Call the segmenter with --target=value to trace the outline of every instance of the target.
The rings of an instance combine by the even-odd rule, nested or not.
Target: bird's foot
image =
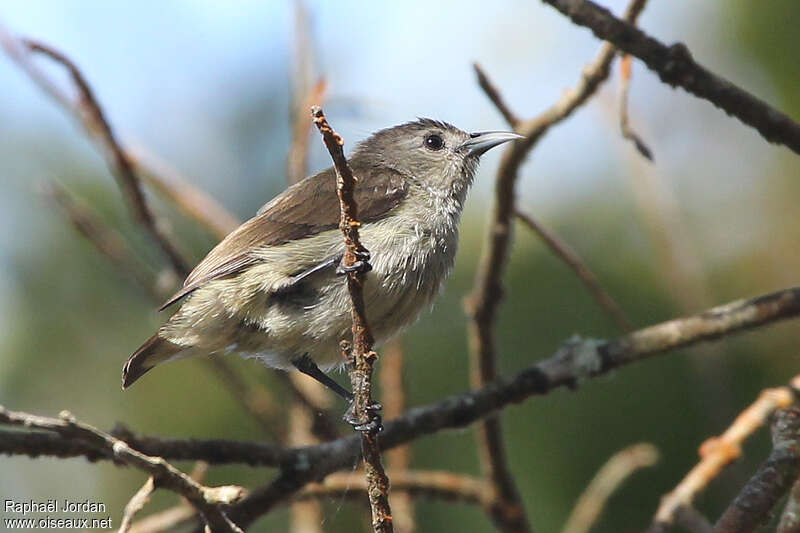
[[[353,426],[354,430],[362,432],[377,433],[383,430],[382,419],[380,413],[382,406],[379,402],[374,402],[367,406],[365,416],[358,416],[355,412],[355,402],[351,401],[349,406],[343,417],[346,422]]]
[[[372,270],[372,266],[369,262],[370,254],[367,250],[356,250],[354,253],[357,260],[350,265],[344,265],[344,259],[340,262],[336,269],[336,274],[343,275],[352,272],[366,273]]]

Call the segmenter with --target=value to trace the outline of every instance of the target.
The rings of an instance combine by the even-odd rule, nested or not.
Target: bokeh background
[[[594,100],[546,136],[524,164],[518,204],[574,246],[638,327],[794,284],[800,267],[800,159],[787,149],[773,146],[708,103],[669,88],[635,61],[630,103],[632,123],[655,153],[655,165],[644,161],[618,133],[618,75],[616,71]],[[131,220],[103,159],[73,121],[3,56],[0,61],[0,405],[51,416],[65,408],[102,429],[122,420],[138,431],[181,437],[266,438],[199,361],[184,361],[161,367],[124,394],[118,386],[122,362],[162,321],[147,293],[98,254],[39,193],[42,184],[56,180],[129,238],[154,276],[165,264]],[[6,2],[0,4],[0,19],[11,31],[43,40],[65,51],[83,69],[123,143],[145,145],[243,219],[285,187],[294,38],[292,2]],[[581,67],[595,55],[601,43],[538,1],[504,1],[308,2],[317,69],[328,79],[327,115],[351,146],[374,130],[423,116],[446,120],[466,130],[503,129],[504,123],[475,83],[471,62],[481,62],[519,116],[534,116],[576,83]],[[797,341],[800,324],[786,323],[635,365],[582,385],[577,392],[560,391],[504,411],[510,459],[536,531],[556,531],[596,469],[615,451],[640,440],[655,443],[663,458],[657,466],[637,474],[612,499],[596,531],[637,531],[648,523],[660,499],[696,461],[698,443],[719,432],[765,387],[783,384],[799,370]],[[702,2],[650,2],[639,25],[665,42],[684,41],[701,63],[800,119],[799,2],[717,0]],[[552,353],[571,334],[608,338],[619,333],[571,273],[523,227],[518,228],[507,280],[508,294],[500,317],[499,338],[502,372],[510,373]],[[438,305],[404,336],[410,405],[420,405],[469,388],[462,298],[469,292],[482,243],[499,150],[486,156],[465,213],[457,267]],[[127,500],[145,479],[140,473],[107,464],[1,457],[0,498],[104,500],[117,521]],[[478,474],[472,430],[423,438],[413,445],[413,466]],[[766,430],[746,445],[744,457],[714,482],[697,506],[715,518],[770,448]],[[478,508],[425,500],[416,506],[421,531],[491,531],[491,525]],[[167,218],[194,263],[213,245],[215,239],[151,194],[157,214]],[[351,531],[366,527],[361,507],[325,500],[325,531]],[[212,468],[209,483],[263,484],[273,475],[268,469]],[[286,394],[268,370],[237,359],[232,363],[249,379]],[[284,531],[288,514],[284,507],[258,522],[253,531]],[[311,138],[310,170],[325,168],[329,161],[318,138]],[[176,503],[173,494],[158,494],[148,512]],[[625,2],[606,0],[602,2],[619,14]]]

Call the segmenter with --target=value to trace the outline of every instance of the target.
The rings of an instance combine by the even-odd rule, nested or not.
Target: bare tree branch
[[[413,408],[397,419],[386,422],[379,442],[382,450],[390,449],[444,429],[464,427],[507,405],[521,402],[532,396],[545,395],[558,388],[573,388],[580,382],[651,357],[800,316],[800,286],[749,299],[735,301],[694,315],[657,324],[613,340],[571,339],[554,354],[531,365],[510,379],[501,377],[486,386],[421,407]],[[118,427],[111,433],[143,453],[171,460],[204,460],[211,464],[239,463],[254,466],[277,466],[290,473],[306,473],[313,468],[308,480],[320,479],[339,468],[349,468],[359,457],[358,436],[351,436],[313,446],[290,449],[271,444],[214,439],[175,439],[136,435],[126,428]],[[15,455],[69,457],[84,456],[91,460],[112,459],[112,455],[58,435],[0,430],[0,453]]]
[[[800,472],[800,407],[789,407],[777,410],[772,426],[772,437],[773,449],[770,455],[721,516],[714,528],[714,533],[750,533],[767,520],[771,511],[797,479]]]
[[[367,322],[363,296],[363,288],[366,272],[362,271],[347,272],[347,284],[351,302],[352,328],[352,346],[346,346],[343,340],[343,352],[349,361],[351,382],[354,395],[353,412],[356,418],[370,428],[360,431],[362,453],[372,515],[372,525],[375,533],[391,533],[393,529],[391,512],[388,499],[389,480],[382,465],[378,440],[379,425],[370,423],[372,418],[369,412],[373,403],[371,393],[371,381],[373,365],[378,356],[372,349],[374,341]],[[333,160],[337,179],[337,192],[340,203],[340,228],[343,233],[346,247],[343,260],[344,266],[352,266],[361,258],[368,257],[368,251],[360,244],[357,207],[354,196],[355,179],[344,155],[343,148],[344,140],[329,125],[321,108],[315,105],[311,110],[314,121]]]
[[[667,46],[635,27],[632,23],[616,18],[611,12],[589,0],[542,0],[566,16],[574,23],[588,28],[599,38],[614,44],[621,50],[642,60],[648,68],[657,73],[662,81],[674,87],[679,86],[688,92],[711,103],[755,129],[769,142],[784,145],[800,155],[800,124],[761,100],[695,62],[686,46],[680,43]]]
[[[780,387],[763,391],[757,400],[740,414],[728,429],[719,437],[711,438],[702,444],[699,450],[701,460],[670,493],[664,496],[654,518],[654,524],[669,524],[673,523],[676,510],[682,507],[690,507],[697,494],[706,488],[711,481],[716,478],[723,468],[739,458],[743,441],[761,427],[776,410],[790,406],[794,401],[794,393],[792,389],[800,386],[800,376],[796,376],[791,383],[791,387]]]
[[[470,319],[468,326],[471,368],[471,384],[476,387],[490,382],[497,377],[497,359],[494,335],[495,324],[503,292],[502,280],[511,246],[511,223],[515,210],[515,187],[520,168],[526,156],[550,127],[570,116],[574,110],[587,101],[603,81],[608,77],[615,50],[612,45],[605,45],[596,59],[584,69],[577,87],[563,96],[559,101],[539,116],[529,120],[511,123],[517,133],[526,137],[504,151],[495,182],[495,196],[486,243],[477,271],[473,291],[464,304]],[[531,531],[516,484],[507,461],[500,420],[494,415],[484,422],[479,432],[482,470],[498,490],[502,504],[490,511],[496,525],[511,533],[527,533]],[[508,121],[514,117],[482,71],[476,68],[480,84]],[[625,18],[634,23],[647,0],[632,0],[626,11]]]
[[[739,300],[695,315],[658,324],[609,341],[572,339],[551,357],[529,366],[511,379],[499,378],[484,387],[425,406],[412,409],[399,418],[386,423],[379,444],[383,451],[445,429],[465,427],[510,404],[522,402],[530,396],[547,394],[560,387],[573,388],[582,381],[657,355],[748,330],[800,315],[800,287],[783,290],[748,300]],[[143,453],[173,460],[205,460],[212,464],[236,462],[244,464],[281,467],[281,472],[271,484],[257,489],[230,510],[232,519],[243,528],[310,482],[323,479],[327,475],[340,469],[350,468],[360,458],[359,439],[356,435],[313,446],[291,449],[268,444],[217,440],[190,440],[137,436],[125,430],[116,430],[115,434]],[[0,431],[0,453],[31,456],[48,455],[60,457],[84,456],[91,460],[112,459],[113,454],[63,436],[21,432]]]
[[[199,511],[213,531],[241,533],[241,529],[227,517],[220,505],[230,505],[244,496],[245,492],[241,487],[233,486],[208,487],[201,485],[168,463],[163,458],[146,455],[133,448],[126,442],[86,424],[79,422],[68,412],[62,412],[59,419],[44,417],[9,411],[0,406],[0,423],[51,432],[61,437],[81,442],[95,450],[116,460],[145,472],[154,478],[157,485],[181,494]]]
[[[600,285],[596,277],[573,249],[541,225],[531,216],[516,209],[515,213],[518,219],[538,235],[554,254],[570,267],[583,283],[597,303],[615,321],[622,331],[629,332],[633,329],[631,324],[625,314],[612,298]]]
[[[610,497],[625,480],[637,470],[654,465],[658,460],[658,450],[650,443],[640,443],[628,447],[618,452],[609,459],[601,468],[583,491],[565,524],[562,533],[588,533],[599,519]]]

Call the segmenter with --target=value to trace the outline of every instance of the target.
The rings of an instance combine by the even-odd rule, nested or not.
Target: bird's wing
[[[337,227],[339,222],[339,203],[336,191],[336,172],[331,168],[307,178],[289,188],[261,208],[255,216],[241,225],[222,240],[195,268],[186,279],[182,288],[161,306],[161,310],[176,302],[207,282],[237,273],[258,261],[253,252],[257,247],[276,246],[316,234]],[[355,195],[360,221],[367,222],[378,220],[399,204],[407,193],[407,180],[400,174],[384,167],[367,167],[356,172],[358,180]]]

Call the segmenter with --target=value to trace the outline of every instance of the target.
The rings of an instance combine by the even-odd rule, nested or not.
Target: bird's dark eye
[[[441,136],[437,134],[432,134],[427,136],[424,140],[424,144],[426,148],[432,151],[437,151],[441,150],[444,146],[444,142]]]

